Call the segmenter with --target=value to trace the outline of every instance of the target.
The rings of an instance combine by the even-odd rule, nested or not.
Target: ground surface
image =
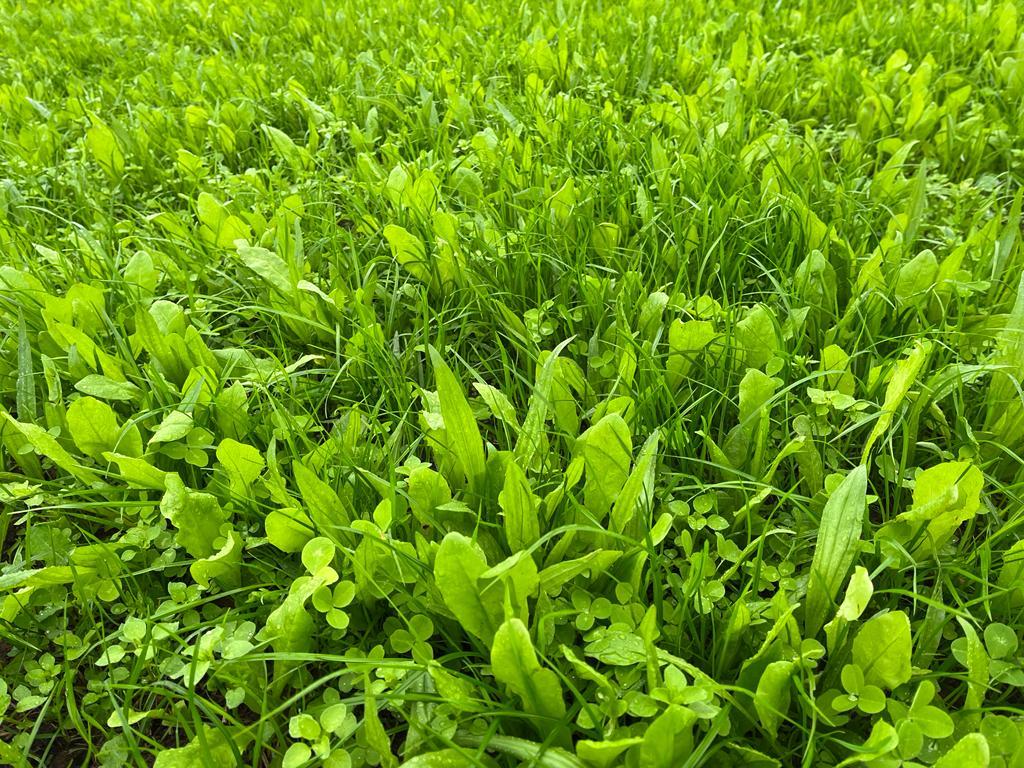
[[[1024,164],[1024,23],[1019,2],[581,2],[204,2],[71,0],[0,4],[0,758],[19,766],[549,766],[1011,766],[1024,764],[1023,565],[1024,337],[1020,185]]]

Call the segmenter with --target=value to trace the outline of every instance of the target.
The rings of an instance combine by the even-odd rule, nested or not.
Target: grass
[[[1024,763],[1024,505],[1024,288],[1020,239],[1024,153],[1024,45],[1019,2],[907,2],[891,7],[835,0],[696,2],[381,3],[75,1],[0,5],[0,131],[0,761],[15,766],[585,766],[1014,766]]]

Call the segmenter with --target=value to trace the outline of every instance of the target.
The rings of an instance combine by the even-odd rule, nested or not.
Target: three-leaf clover
[[[948,714],[941,709],[931,704],[936,692],[935,685],[929,680],[925,680],[920,683],[909,707],[897,701],[889,701],[887,709],[895,724],[899,740],[899,750],[902,757],[908,760],[917,756],[923,750],[925,737],[933,739],[944,739],[954,732],[954,723]]]
[[[428,616],[418,614],[411,617],[408,622],[408,629],[396,629],[390,636],[390,644],[397,653],[413,653],[414,658],[428,660],[432,658],[432,650],[427,641],[432,636],[434,629],[433,623]]]
[[[596,620],[607,620],[611,614],[612,605],[609,599],[603,596],[595,598],[583,590],[578,589],[573,591],[571,599],[574,608],[577,612],[575,624],[580,631],[587,631],[592,628]]]
[[[980,731],[985,738],[991,751],[991,768],[1006,768],[1019,764],[1020,757],[1024,755],[1024,741],[1019,724],[1009,717],[1002,715],[988,714],[981,720]]]
[[[333,589],[327,585],[323,585],[313,594],[311,602],[316,610],[325,615],[328,623],[337,630],[344,631],[348,626],[350,620],[348,614],[343,610],[353,601],[355,594],[355,586],[352,581],[344,580],[335,584]]]
[[[1005,624],[993,623],[986,627],[984,633],[985,644],[990,658],[989,671],[993,683],[1001,683],[1024,688],[1024,672],[1018,659],[1014,657],[1018,647],[1018,639],[1014,630]]]
[[[846,664],[841,671],[841,682],[846,694],[838,694],[831,702],[833,708],[839,712],[846,712],[856,709],[866,714],[877,714],[885,708],[886,698],[882,689],[877,686],[866,683],[863,671],[857,664]]]
[[[289,721],[289,736],[295,740],[286,752],[282,762],[282,768],[305,765],[309,760],[315,757],[323,762],[319,764],[333,768],[343,768],[351,765],[351,759],[348,751],[339,746],[335,740],[345,741],[358,727],[358,722],[345,703],[336,701],[320,711],[318,717],[306,712],[291,717]]]
[[[1010,626],[997,622],[986,625],[984,632],[984,645],[989,661],[989,673],[992,682],[1024,687],[1024,672],[1019,661],[1014,656],[1020,646],[1016,632]],[[968,667],[967,638],[958,638],[952,642],[952,654],[964,667]]]

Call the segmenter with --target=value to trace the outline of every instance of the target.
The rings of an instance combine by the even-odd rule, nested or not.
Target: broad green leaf
[[[571,338],[563,341],[552,351],[538,371],[526,415],[514,451],[515,459],[528,471],[534,467],[534,463],[543,452],[545,443],[543,429],[549,407],[554,406],[550,403],[558,356],[572,340]]]
[[[992,362],[998,367],[993,372],[986,399],[986,410],[985,429],[993,433],[999,443],[1009,446],[1020,446],[1024,440],[1024,404],[1020,395],[1020,382],[1024,374],[1024,274],[1018,284],[1015,302],[1003,328],[996,338],[996,352]]]
[[[181,336],[172,331],[171,325],[165,317],[157,318],[163,313],[157,312],[158,307],[165,306],[171,302],[155,302],[147,311],[140,308],[135,314],[135,339],[149,354],[154,365],[160,374],[176,385],[183,384],[191,367],[188,358],[180,353],[184,350],[172,345],[171,339],[176,338],[180,342]]]
[[[464,165],[460,165],[451,173],[451,180],[454,188],[467,204],[475,204],[484,194],[483,182],[479,174],[474,170]]]
[[[202,736],[198,736],[181,748],[160,749],[152,768],[195,768],[199,766],[206,768],[234,768],[237,764],[235,754],[223,731],[209,726],[204,726]]]
[[[220,443],[216,452],[217,458],[228,474],[232,488],[236,493],[243,494],[248,491],[251,485],[259,476],[264,469],[265,463],[262,455],[255,447],[227,438]]]
[[[83,454],[97,460],[101,459],[105,452],[113,452],[135,457],[141,456],[143,449],[141,435],[137,427],[133,423],[122,430],[116,415],[109,405],[92,397],[84,396],[74,401],[68,409],[67,414],[68,427],[75,444]]]
[[[585,651],[587,655],[597,659],[604,664],[615,666],[631,666],[644,663],[646,659],[646,652],[643,641],[640,637],[626,631],[614,630],[605,630],[589,641],[585,647]]]
[[[739,390],[739,422],[728,434],[721,448],[732,467],[739,468],[745,467],[752,448],[756,449],[753,440],[765,415],[770,409],[770,404],[781,381],[777,378],[771,377],[754,368],[749,368],[740,383]]]
[[[234,248],[237,240],[251,240],[252,232],[249,226],[239,218],[230,214],[226,208],[210,194],[202,191],[197,198],[197,211],[200,222],[199,236],[207,243],[223,248]]]
[[[503,488],[499,495],[499,504],[503,513],[505,535],[511,551],[515,552],[529,548],[540,536],[540,523],[537,510],[539,501],[533,494],[527,477],[514,459],[507,463]]]
[[[809,577],[805,618],[805,635],[812,638],[818,633],[832,607],[835,598],[857,556],[866,505],[867,479],[866,466],[860,465],[848,474],[830,496],[823,511]]]
[[[133,255],[125,266],[123,274],[126,283],[133,285],[144,297],[150,297],[154,293],[161,276],[152,257],[148,252],[139,250]],[[95,394],[88,391],[86,394]]]
[[[955,727],[952,718],[941,709],[929,703],[934,699],[936,691],[935,684],[929,680],[922,680],[913,698],[908,716],[920,729],[925,736],[936,739],[945,739],[954,733]]]
[[[3,414],[11,425],[22,435],[36,453],[48,458],[56,465],[82,482],[91,485],[99,481],[98,477],[90,470],[80,465],[74,457],[63,448],[54,436],[37,424],[20,423],[4,410]]]
[[[591,244],[598,255],[604,259],[609,260],[613,258],[620,238],[620,231],[618,225],[610,222],[601,222],[593,230],[591,236]]]
[[[520,427],[514,406],[499,389],[476,381],[473,385],[479,395],[493,415],[512,429],[513,434],[518,434]]]
[[[927,556],[939,550],[963,523],[973,518],[981,507],[981,493],[984,483],[984,476],[977,466],[967,461],[941,463],[920,472],[916,475],[912,508],[901,514],[883,530],[889,532],[905,545],[913,541],[913,551],[915,555]]]
[[[660,433],[657,429],[641,447],[636,462],[619,495],[615,498],[610,517],[610,530],[619,533],[625,533],[635,539],[640,540],[650,528],[650,518],[654,503],[654,485]]]
[[[191,235],[187,226],[183,222],[179,216],[170,211],[162,211],[151,214],[145,218],[149,221],[155,223],[168,233],[183,241],[188,241]]]
[[[791,680],[794,670],[794,663],[790,661],[780,660],[768,664],[761,676],[753,699],[754,707],[762,725],[768,733],[775,737],[789,710],[791,695]]]
[[[292,509],[273,510],[268,514],[264,524],[267,537],[271,544],[285,552],[299,552],[313,535],[312,521],[300,510]]]
[[[460,741],[470,745],[483,747],[515,757],[524,764],[544,768],[586,768],[570,751],[556,747],[552,747],[548,741],[541,743],[521,738],[496,734],[489,734],[485,737],[466,734],[460,737]]]
[[[998,599],[1000,604],[1014,608],[1024,605],[1024,540],[1019,540],[1006,549],[1002,557],[1002,562],[996,584],[1002,593]]]
[[[242,560],[243,543],[239,533],[230,529],[225,537],[225,542],[218,551],[205,558],[195,560],[190,566],[189,571],[196,583],[204,587],[209,587],[211,581],[217,581],[224,589],[237,589],[241,583],[240,567]]]
[[[165,478],[166,489],[160,504],[161,513],[176,529],[176,540],[192,557],[199,558],[209,557],[215,550],[214,542],[220,535],[220,527],[229,517],[221,508],[216,497],[206,493],[194,491],[187,487],[176,474],[170,474]]]
[[[985,646],[992,659],[1006,659],[1016,653],[1019,643],[1017,635],[1013,628],[998,622],[987,625],[984,630],[984,636]]]
[[[315,575],[333,562],[336,550],[333,543],[325,537],[316,537],[305,544],[302,550],[301,558],[304,566],[309,573]]]
[[[414,277],[429,285],[434,281],[430,262],[427,258],[425,245],[422,239],[399,225],[390,224],[384,227],[384,236],[390,247],[393,256],[398,263]]]
[[[307,170],[312,160],[307,150],[294,142],[288,134],[277,128],[267,124],[261,124],[261,129],[267,137],[276,154],[297,172]]]
[[[503,614],[502,604],[484,600],[479,579],[488,569],[487,561],[481,549],[470,539],[456,532],[450,532],[443,539],[436,555],[434,567],[435,581],[447,606],[468,632],[490,645]]]
[[[927,298],[927,294],[935,285],[936,276],[938,272],[938,262],[934,253],[930,249],[926,249],[912,259],[901,266],[897,274],[894,289],[895,296],[901,306],[920,306]]]
[[[578,558],[555,563],[545,568],[539,575],[541,589],[549,595],[557,595],[563,586],[574,578],[584,573],[589,573],[590,578],[596,578],[596,575],[604,572],[617,560],[622,556],[622,552],[596,549]]]
[[[782,764],[779,760],[770,756],[759,750],[737,741],[731,741],[726,744],[726,748],[736,756],[737,764],[751,768],[781,768]]]
[[[321,532],[336,537],[344,534],[344,530],[350,526],[353,516],[348,507],[333,489],[300,461],[296,460],[293,464],[293,471],[300,494],[311,519]]]
[[[962,738],[934,764],[934,768],[988,768],[990,761],[990,748],[986,739],[981,733],[971,733]]]
[[[671,389],[676,389],[689,374],[695,360],[700,354],[718,335],[712,323],[704,320],[692,320],[684,321],[677,319],[670,324],[668,345],[669,353],[666,364],[666,382]]]
[[[850,361],[849,355],[838,345],[832,344],[821,351],[820,371],[824,374],[825,389],[839,392],[852,397],[855,393],[856,380],[853,374],[849,371]]]
[[[860,765],[884,756],[896,749],[899,744],[899,739],[896,729],[889,723],[883,720],[878,720],[873,726],[868,738],[856,749],[858,753],[838,763],[837,768],[843,768],[847,766]]]
[[[338,580],[338,573],[331,567],[322,563],[323,546],[318,544],[311,551],[310,564],[318,567],[313,575],[296,578],[291,584],[288,594],[282,602],[268,617],[265,625],[258,635],[259,639],[269,641],[276,652],[283,653],[304,653],[312,647],[314,624],[305,607],[308,600],[320,590],[333,584]]]
[[[175,410],[166,415],[149,440],[149,444],[169,442],[173,442],[187,437],[194,427],[194,423],[191,415]]]
[[[566,227],[572,224],[577,198],[577,194],[574,178],[570,176],[562,185],[548,200],[549,209],[551,214],[552,220],[562,227]]]
[[[734,330],[735,339],[743,356],[744,364],[750,368],[762,368],[778,351],[780,346],[774,315],[765,305],[757,305],[749,310],[743,319],[736,323]]]
[[[106,174],[113,180],[118,180],[124,175],[125,167],[125,157],[117,137],[107,124],[94,114],[90,114],[90,126],[86,133],[86,144],[90,153]]]
[[[550,383],[550,406],[551,418],[556,430],[568,437],[574,437],[580,434],[580,412],[589,394],[589,385],[582,370],[573,360],[559,355],[555,363],[553,377]],[[555,351],[560,352],[564,345],[560,345]]]
[[[836,278],[835,270],[821,251],[814,249],[794,270],[794,286],[800,299],[811,309],[812,322],[826,322],[835,318],[838,312]]]
[[[282,758],[281,768],[299,768],[307,764],[312,756],[312,750],[310,746],[302,742],[293,742],[285,752]]]
[[[260,639],[268,641],[273,649],[279,653],[303,653],[312,648],[314,624],[305,607],[305,603],[309,596],[307,587],[300,589],[295,586],[301,583],[296,580],[291,591],[282,604],[269,615],[264,628],[259,635]]]
[[[619,413],[612,413],[605,416],[581,435],[577,442],[577,450],[584,460],[586,476],[584,488],[584,504],[597,521],[603,521],[608,515],[616,498],[622,490],[628,476],[632,454],[632,441],[629,427]]]
[[[793,421],[793,427],[798,436],[803,441],[801,449],[796,453],[796,459],[800,472],[800,479],[806,495],[812,496],[819,492],[824,486],[824,470],[819,448],[815,440],[814,428],[809,418],[805,415],[799,415]]]
[[[528,600],[536,595],[539,585],[539,578],[536,563],[525,551],[519,551],[493,566],[479,576],[478,584],[483,602],[489,604],[505,606],[504,617],[515,616],[528,623]]]
[[[485,478],[485,459],[483,442],[473,413],[466,399],[460,382],[435,349],[430,347],[429,352],[434,372],[438,395],[448,443],[446,448],[457,457],[471,489],[477,492],[481,491]]]
[[[640,309],[638,321],[638,329],[642,337],[647,340],[653,342],[655,338],[662,328],[662,319],[670,298],[666,292],[656,291],[649,294]]]
[[[562,691],[557,677],[552,671],[542,668],[537,660],[535,651],[526,626],[518,619],[513,618],[501,624],[494,636],[491,652],[491,666],[496,679],[505,684],[521,699],[526,712],[537,717],[534,726],[541,736],[547,738],[553,736],[556,744],[563,747],[569,747],[571,743],[563,720],[566,714]]]
[[[576,750],[578,757],[588,764],[601,768],[610,768],[615,765],[623,764],[618,760],[622,754],[631,748],[644,742],[643,737],[630,737],[621,739],[602,741],[579,740],[576,744]]]
[[[407,492],[410,508],[417,521],[423,526],[437,526],[441,516],[436,510],[452,502],[452,494],[449,485],[441,474],[425,466],[419,466],[410,473],[407,482]]]
[[[916,242],[917,235],[925,210],[927,199],[927,166],[922,162],[918,167],[918,171],[909,185],[909,191],[907,195],[906,216],[907,223],[903,233],[903,242],[908,248]],[[918,121],[908,112],[907,119],[908,127]]]
[[[892,611],[874,617],[865,622],[854,639],[852,652],[854,662],[863,670],[866,683],[893,690],[911,679],[911,666],[912,645],[909,619],[903,611]]]
[[[860,618],[867,606],[873,593],[873,584],[867,571],[863,566],[856,566],[848,584],[844,599],[833,620],[826,624],[825,629],[827,640],[827,646],[830,652],[836,650],[839,633],[850,623]]]
[[[582,679],[594,682],[605,692],[613,696],[617,696],[617,688],[605,675],[600,673],[584,660],[580,658],[566,645],[561,645],[560,649],[563,655],[571,664],[576,672]]]
[[[63,566],[50,566],[45,568],[37,569],[17,570],[0,575],[0,592],[7,591],[21,587],[49,586],[70,583],[80,577],[73,569]]]
[[[925,340],[917,340],[905,359],[897,362],[888,383],[883,404],[878,418],[866,441],[862,456],[862,464],[866,464],[875,442],[887,432],[899,408],[913,385],[917,382],[923,371],[930,355],[932,342]]]
[[[75,384],[75,389],[84,394],[104,400],[125,401],[131,401],[141,397],[142,391],[136,386],[128,382],[118,381],[99,374],[89,374]]]
[[[289,721],[289,734],[292,738],[314,740],[321,735],[321,727],[317,719],[311,715],[304,713],[291,717]]]
[[[640,764],[654,768],[675,768],[683,763],[690,755],[694,746],[693,726],[697,718],[696,714],[690,709],[676,704],[672,704],[647,727],[639,752]]]
[[[237,255],[242,264],[264,282],[268,288],[281,298],[293,303],[294,308],[298,309],[300,301],[297,285],[286,262],[273,252],[265,248],[240,244],[236,248]]]
[[[151,464],[146,458],[133,457],[111,452],[104,452],[103,457],[104,461],[116,464],[121,478],[132,487],[164,491],[166,487],[166,479],[170,473],[159,469]]]
[[[439,694],[458,711],[471,711],[475,709],[473,685],[465,679],[449,673],[443,666],[436,662],[431,662],[429,666],[429,674]]]

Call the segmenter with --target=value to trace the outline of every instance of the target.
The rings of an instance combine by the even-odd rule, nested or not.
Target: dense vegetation
[[[397,767],[1024,766],[1024,248],[1020,245],[1024,143],[1024,20],[1017,0],[798,1],[544,0],[435,3],[304,0],[71,0],[0,4],[0,762],[16,766]]]

